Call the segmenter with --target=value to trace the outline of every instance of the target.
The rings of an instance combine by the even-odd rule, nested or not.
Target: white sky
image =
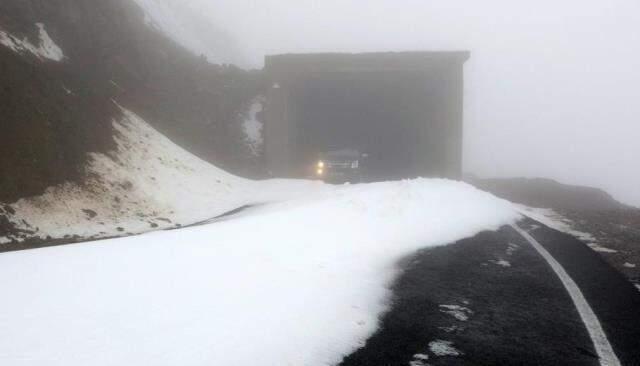
[[[488,0],[482,1],[434,0],[192,0],[195,7],[209,15],[239,41],[249,56],[244,65],[261,67],[264,54],[291,52],[334,51],[436,50],[468,49],[473,53],[466,67],[466,121],[465,162],[466,170],[484,176],[537,176],[554,178],[562,182],[596,186],[605,189],[622,201],[640,206],[640,92],[640,2],[636,0],[550,0],[528,1]]]

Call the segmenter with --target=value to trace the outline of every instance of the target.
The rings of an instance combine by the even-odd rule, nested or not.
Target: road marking
[[[602,366],[621,366],[621,364],[608,340],[598,319],[579,288],[572,278],[568,274],[559,262],[535,239],[527,232],[515,224],[511,226],[535,248],[538,252],[549,264],[561,281],[568,292],[576,307],[584,324],[585,324],[598,355]]]

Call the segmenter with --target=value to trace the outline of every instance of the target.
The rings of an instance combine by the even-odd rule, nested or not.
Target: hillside
[[[0,202],[9,203],[21,198],[42,194],[46,188],[66,182],[81,182],[89,153],[105,153],[115,148],[113,121],[122,119],[123,114],[113,101],[141,116],[157,129],[188,150],[223,168],[247,175],[257,175],[255,158],[244,142],[245,136],[240,121],[242,114],[260,92],[260,75],[230,66],[215,65],[185,49],[148,22],[148,15],[132,0],[93,1],[85,0],[3,0],[0,5],[0,120],[4,132],[0,137]]]
[[[611,195],[604,191],[593,187],[575,186],[563,184],[550,179],[538,178],[506,178],[484,179],[471,177],[466,181],[480,188],[510,201],[534,207],[550,208],[558,210],[566,210],[589,211],[627,209],[632,208],[615,200]]]

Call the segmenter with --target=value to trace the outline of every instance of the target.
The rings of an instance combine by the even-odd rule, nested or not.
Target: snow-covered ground
[[[124,225],[127,231],[145,231],[149,221],[163,226],[162,217],[176,223],[196,222],[245,204],[265,203],[228,220],[176,230],[80,244],[0,254],[0,365],[329,365],[338,363],[342,357],[359,347],[376,329],[379,316],[388,308],[389,285],[398,272],[396,262],[418,249],[450,243],[517,220],[519,215],[513,205],[464,183],[434,179],[337,186],[315,182],[283,180],[251,181],[232,176],[180,149],[126,109],[123,120],[116,122],[118,150],[108,155],[93,155],[89,169],[93,180],[82,186],[66,185],[53,188],[42,197],[12,204],[14,222],[25,219],[43,235],[92,235]]]
[[[63,60],[65,56],[62,50],[50,37],[45,28],[44,24],[40,23],[35,24],[39,31],[39,45],[34,45],[26,39],[21,40],[14,36],[4,31],[0,30],[0,43],[18,53],[30,52],[31,53],[40,59],[45,59],[59,62]]]
[[[396,261],[419,248],[445,244],[515,220],[517,215],[509,204],[462,183],[440,180],[414,180],[342,187],[318,192],[311,196],[264,206],[234,219],[213,224],[111,240],[0,255],[0,290],[3,294],[0,311],[0,365],[111,365],[115,364],[192,365],[330,365],[360,346],[376,329],[378,316],[387,308],[388,286],[397,273]]]

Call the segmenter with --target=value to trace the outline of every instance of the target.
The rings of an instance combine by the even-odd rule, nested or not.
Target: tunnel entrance
[[[368,155],[363,161],[370,179],[396,178],[411,175],[412,171],[407,167],[414,166],[416,157],[410,147],[418,141],[413,141],[419,132],[414,125],[406,122],[410,120],[410,110],[402,98],[402,89],[407,87],[411,80],[409,76],[402,80],[395,75],[361,73],[346,75],[325,75],[308,78],[293,90],[292,100],[298,107],[298,121],[292,149],[297,152],[293,164],[299,172],[303,170],[325,152],[346,149],[351,149]],[[403,128],[397,127],[404,124]]]
[[[334,55],[288,55],[267,57],[266,66],[272,85],[268,94],[265,128],[265,141],[268,166],[273,175],[287,177],[306,177],[310,167],[324,153],[341,149],[352,149],[368,155],[363,161],[369,180],[382,180],[426,176],[459,177],[461,166],[462,116],[462,64],[469,54],[463,53],[422,53]]]

